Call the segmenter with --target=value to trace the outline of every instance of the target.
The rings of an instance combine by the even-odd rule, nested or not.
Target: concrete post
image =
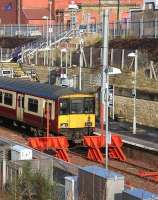
[[[90,67],[92,67],[93,63],[92,64],[93,61],[92,52],[93,54],[92,50],[93,52],[93,47],[90,47]]]
[[[69,177],[65,177],[65,200],[78,200],[78,194],[77,179],[78,179],[77,176],[67,176]]]
[[[38,49],[36,49],[35,60],[35,65],[39,64],[38,63]]]
[[[155,31],[154,29],[155,34],[155,38],[157,38],[158,34],[157,36],[157,18],[155,18]]]
[[[111,55],[110,59],[111,61],[110,60],[110,65],[113,66],[113,59],[114,53],[114,49],[112,47],[111,51]]]
[[[122,71],[124,68],[124,54],[125,50],[123,49],[122,48],[122,53],[121,66]]]
[[[29,53],[28,57],[29,61],[29,66],[31,64],[30,55]]]
[[[2,168],[2,190],[6,189],[5,188],[6,180],[6,163],[5,152],[3,149],[3,155]]]
[[[13,25],[11,23],[11,38],[13,35],[13,26],[12,28]]]
[[[2,57],[3,49],[1,47],[1,63],[2,61]]]
[[[69,50],[70,54],[69,59],[69,65],[71,68],[72,64],[72,53],[70,48],[70,52]]]
[[[44,62],[44,67],[46,64],[46,57],[45,59],[46,54],[45,56],[45,50],[44,52],[44,56],[43,54]]]
[[[21,58],[21,62],[24,63],[24,47],[22,47]]]
[[[143,19],[143,15],[142,18],[140,20],[140,38],[142,38],[144,33],[144,28]]]

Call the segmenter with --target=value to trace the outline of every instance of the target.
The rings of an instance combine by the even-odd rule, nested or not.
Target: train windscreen
[[[74,114],[93,114],[95,111],[95,103],[94,98],[77,98],[73,99],[61,99],[60,102],[60,113],[61,115]]]

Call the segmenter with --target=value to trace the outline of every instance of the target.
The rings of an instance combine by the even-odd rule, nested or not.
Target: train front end
[[[73,141],[76,143],[82,142],[81,141],[84,135],[89,135],[93,133],[93,129],[95,128],[95,98],[93,95],[79,94],[74,94],[67,96],[63,96],[59,98],[59,107],[58,124],[58,128],[62,134],[66,135],[68,139]]]

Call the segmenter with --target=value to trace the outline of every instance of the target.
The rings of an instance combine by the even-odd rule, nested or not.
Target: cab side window
[[[61,115],[65,115],[70,113],[70,100],[68,99],[64,99],[60,100],[60,113]]]

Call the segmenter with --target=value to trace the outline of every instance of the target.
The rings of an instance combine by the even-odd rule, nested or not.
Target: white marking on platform
[[[134,142],[128,141],[124,139],[122,141],[127,144],[128,144],[142,148],[149,150],[158,152],[158,149],[157,148],[153,148],[148,146],[142,145],[144,144],[139,144]]]

